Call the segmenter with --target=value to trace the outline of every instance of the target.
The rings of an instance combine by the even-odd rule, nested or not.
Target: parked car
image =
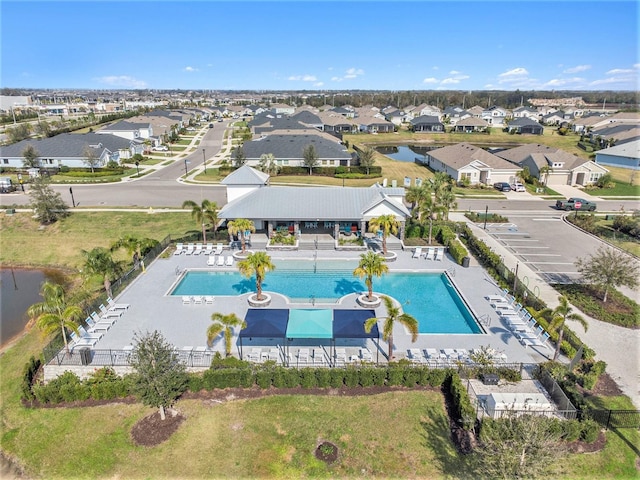
[[[494,183],[494,188],[495,188],[500,191],[504,192],[508,192],[511,191],[511,187],[509,183],[507,182],[496,182],[498,183]]]
[[[154,147],[151,149],[154,151],[168,151],[168,147],[163,145],[160,146]]]
[[[209,123],[208,128],[214,128],[214,124],[213,123]]]
[[[573,210],[596,211],[596,203],[588,201],[584,199],[580,198],[570,198],[566,200],[558,200],[556,203],[556,208],[559,210],[564,210],[569,211]]]

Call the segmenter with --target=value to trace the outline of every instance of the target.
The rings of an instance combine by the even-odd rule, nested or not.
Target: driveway
[[[553,185],[549,187],[557,192],[567,198],[575,197],[584,199],[590,201],[597,202],[601,198],[590,195],[585,191],[579,188],[573,186],[567,185]]]

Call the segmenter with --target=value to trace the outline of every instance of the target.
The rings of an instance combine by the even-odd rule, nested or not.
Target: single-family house
[[[607,170],[590,160],[581,158],[559,149],[539,144],[528,144],[498,152],[496,155],[523,168],[527,168],[531,175],[548,185],[587,185],[595,183]]]
[[[478,118],[482,118],[482,114],[484,110],[481,106],[477,105],[474,106],[466,110],[472,117]]]
[[[595,161],[597,164],[613,166],[637,170],[640,169],[640,140],[634,140],[632,141],[597,151],[595,155]]]
[[[272,104],[270,108],[271,112],[274,114],[279,115],[277,114],[283,115],[281,114],[288,115],[293,115],[295,112],[295,106],[293,106],[285,104]]]
[[[495,127],[503,127],[504,123],[507,116],[507,111],[500,107],[494,105],[482,111],[481,118],[487,122],[490,126]]]
[[[540,114],[537,109],[531,107],[525,106],[521,106],[512,110],[513,118],[530,118],[536,120],[540,119]]]
[[[395,125],[385,119],[381,116],[375,115],[368,113],[361,114],[355,119],[358,125],[359,132],[372,133],[387,133],[395,131]]]
[[[358,133],[358,125],[354,118],[342,116],[341,114],[331,111],[323,111],[318,114],[323,125],[323,131],[335,135],[339,136],[344,133]]]
[[[451,106],[446,108],[443,112],[443,116],[447,121],[450,126],[454,126],[460,121],[472,117],[472,115],[461,107],[457,106]]]
[[[287,166],[304,167],[304,149],[313,144],[318,160],[317,167],[324,167],[351,166],[352,154],[338,141],[332,136],[328,134],[311,130],[292,130],[286,133],[274,133],[258,139],[245,142],[242,147],[243,152],[246,158],[246,164],[255,167],[260,163],[261,156],[265,154],[272,154],[277,166]]]
[[[122,120],[101,128],[95,131],[96,134],[103,134],[119,136],[120,137],[131,140],[137,138],[147,139],[153,136],[153,129],[151,123],[147,122],[136,123],[129,121]]]
[[[440,121],[438,117],[434,116],[421,116],[415,118],[410,121],[412,131],[419,133],[421,132],[440,133],[444,133],[444,124]]]
[[[528,117],[520,117],[512,120],[508,122],[507,127],[509,133],[514,132],[518,134],[525,134],[542,135],[544,128],[537,121],[532,119]]]
[[[458,121],[453,128],[453,132],[471,133],[480,132],[486,132],[489,126],[486,121],[479,118],[474,117],[470,117]]]
[[[492,184],[498,182],[506,182],[513,183],[520,168],[516,165],[487,151],[468,143],[461,143],[429,151],[425,156],[425,163],[434,170],[445,172],[457,182],[467,182],[471,185],[484,184]]]
[[[598,146],[602,148],[632,141],[640,138],[640,126],[632,124],[620,123],[614,122],[604,126],[591,130],[588,134],[590,143]]]
[[[405,117],[405,113],[395,108],[393,110],[389,111],[383,112],[385,119],[397,126],[401,125],[403,122]]]

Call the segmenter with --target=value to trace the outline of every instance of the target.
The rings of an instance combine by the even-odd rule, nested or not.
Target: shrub
[[[404,368],[403,381],[403,385],[406,387],[412,388],[417,385],[420,377],[420,373],[414,367],[409,366]]]
[[[391,386],[395,386],[402,385],[404,379],[403,370],[402,368],[394,367],[389,367],[387,370],[387,385]]]
[[[562,422],[561,421],[563,429],[562,435],[562,439],[566,441],[571,442],[578,440],[580,438],[583,428],[579,420],[566,420]]]
[[[284,369],[284,383],[287,388],[295,388],[300,386],[301,381],[301,377],[299,369],[290,368],[292,369]]]
[[[582,430],[580,434],[580,439],[588,443],[592,443],[596,441],[600,432],[600,425],[594,420],[588,418],[581,421]]]
[[[32,391],[32,386],[37,373],[41,365],[41,361],[33,356],[32,355],[24,368],[21,387],[22,394],[22,398],[26,400],[33,400],[35,397]]]
[[[386,373],[385,369],[381,368],[374,368],[372,370],[373,384],[376,386],[384,386],[386,381]]]
[[[272,376],[272,383],[274,387],[279,388],[284,388],[286,385],[285,380],[285,376],[284,372],[285,368],[281,366],[277,366],[273,371]]]
[[[330,369],[330,386],[333,388],[340,388],[344,386],[345,375],[345,371],[342,369]]]
[[[330,386],[331,377],[330,374],[330,369],[324,368],[318,368],[315,373],[316,375],[316,383],[318,387],[322,388],[326,388]]]
[[[452,397],[455,418],[457,419],[465,430],[469,430],[474,427],[476,418],[476,413],[465,388],[462,383],[460,378],[457,373],[452,373],[449,377],[448,381],[449,391]]]
[[[317,386],[316,376],[315,373],[315,369],[309,367],[300,369],[300,379],[301,379],[300,383],[303,388],[312,388]]]
[[[462,266],[463,259],[467,256],[467,249],[455,238],[449,242],[448,248],[449,252],[457,263]]]
[[[262,369],[256,373],[255,377],[256,379],[256,383],[260,388],[265,389],[271,387],[273,379],[272,371],[269,369]]]
[[[425,368],[421,373],[421,377],[420,382],[421,385],[427,385],[434,387],[439,387],[443,385],[447,377],[451,373],[444,369],[429,369]]]
[[[344,382],[345,386],[353,388],[359,384],[359,370],[353,367],[348,367],[344,373]]]
[[[376,369],[372,367],[365,367],[360,370],[360,377],[359,382],[360,386],[365,387],[369,387],[373,386],[374,382],[374,372]]]

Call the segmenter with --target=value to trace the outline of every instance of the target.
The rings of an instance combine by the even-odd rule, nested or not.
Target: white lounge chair
[[[416,248],[413,253],[412,258],[420,258],[422,255],[422,247],[416,247]]]
[[[205,296],[204,298],[205,304],[212,305],[210,304],[214,304],[214,297],[212,296]]]
[[[371,351],[367,348],[366,347],[360,349],[360,358],[364,361],[371,362],[372,360],[372,355]]]
[[[203,304],[203,297],[201,296],[194,296],[193,299],[193,303],[196,304]]]
[[[194,250],[193,255],[200,255],[203,251],[203,244],[201,243],[197,243]]]
[[[220,267],[224,266],[224,262],[225,262],[224,256],[221,255],[217,257],[217,261],[216,266]]]
[[[182,299],[182,304],[185,305],[190,305],[191,303],[191,297],[189,296],[183,296]]]
[[[222,253],[223,249],[223,245],[222,243],[218,243],[213,253],[215,255],[219,255]]]
[[[233,266],[234,262],[233,256],[228,256],[226,259],[225,266],[229,267]]]
[[[271,361],[278,362],[280,358],[280,353],[279,348],[270,348],[268,354],[268,360]]]
[[[207,255],[211,255],[213,252],[213,244],[211,243],[207,243],[203,251],[204,254]]]
[[[435,256],[435,248],[433,247],[428,247],[425,255],[425,259],[428,260],[433,260]]]
[[[216,264],[216,257],[212,255],[210,255],[207,260],[207,266],[215,266]]]
[[[324,365],[325,361],[324,351],[320,348],[315,348],[313,351],[313,363],[316,364],[320,365]]]
[[[426,358],[431,361],[436,361],[440,360],[440,353],[434,348],[426,348],[425,350]]]
[[[307,348],[300,348],[298,352],[298,362],[301,363],[305,364],[309,362],[309,349]]]
[[[491,303],[509,303],[507,299],[502,295],[489,295],[484,297]]]
[[[184,251],[184,245],[181,243],[177,243],[176,246],[176,248],[173,254],[174,255],[179,255],[183,253]]]
[[[340,366],[345,364],[347,362],[347,358],[346,349],[342,348],[336,348],[335,355],[336,364]]]
[[[191,255],[193,254],[195,249],[195,245],[193,243],[189,243],[185,248],[185,255]]]
[[[425,359],[420,349],[416,348],[410,348],[412,349],[408,349],[408,356],[410,360],[414,363],[423,363]]]
[[[438,261],[442,261],[442,260],[444,256],[444,248],[438,248],[435,255],[435,260]]]
[[[127,310],[130,306],[130,304],[120,303],[115,303],[113,299],[110,297],[107,298],[108,306],[108,310]]]

